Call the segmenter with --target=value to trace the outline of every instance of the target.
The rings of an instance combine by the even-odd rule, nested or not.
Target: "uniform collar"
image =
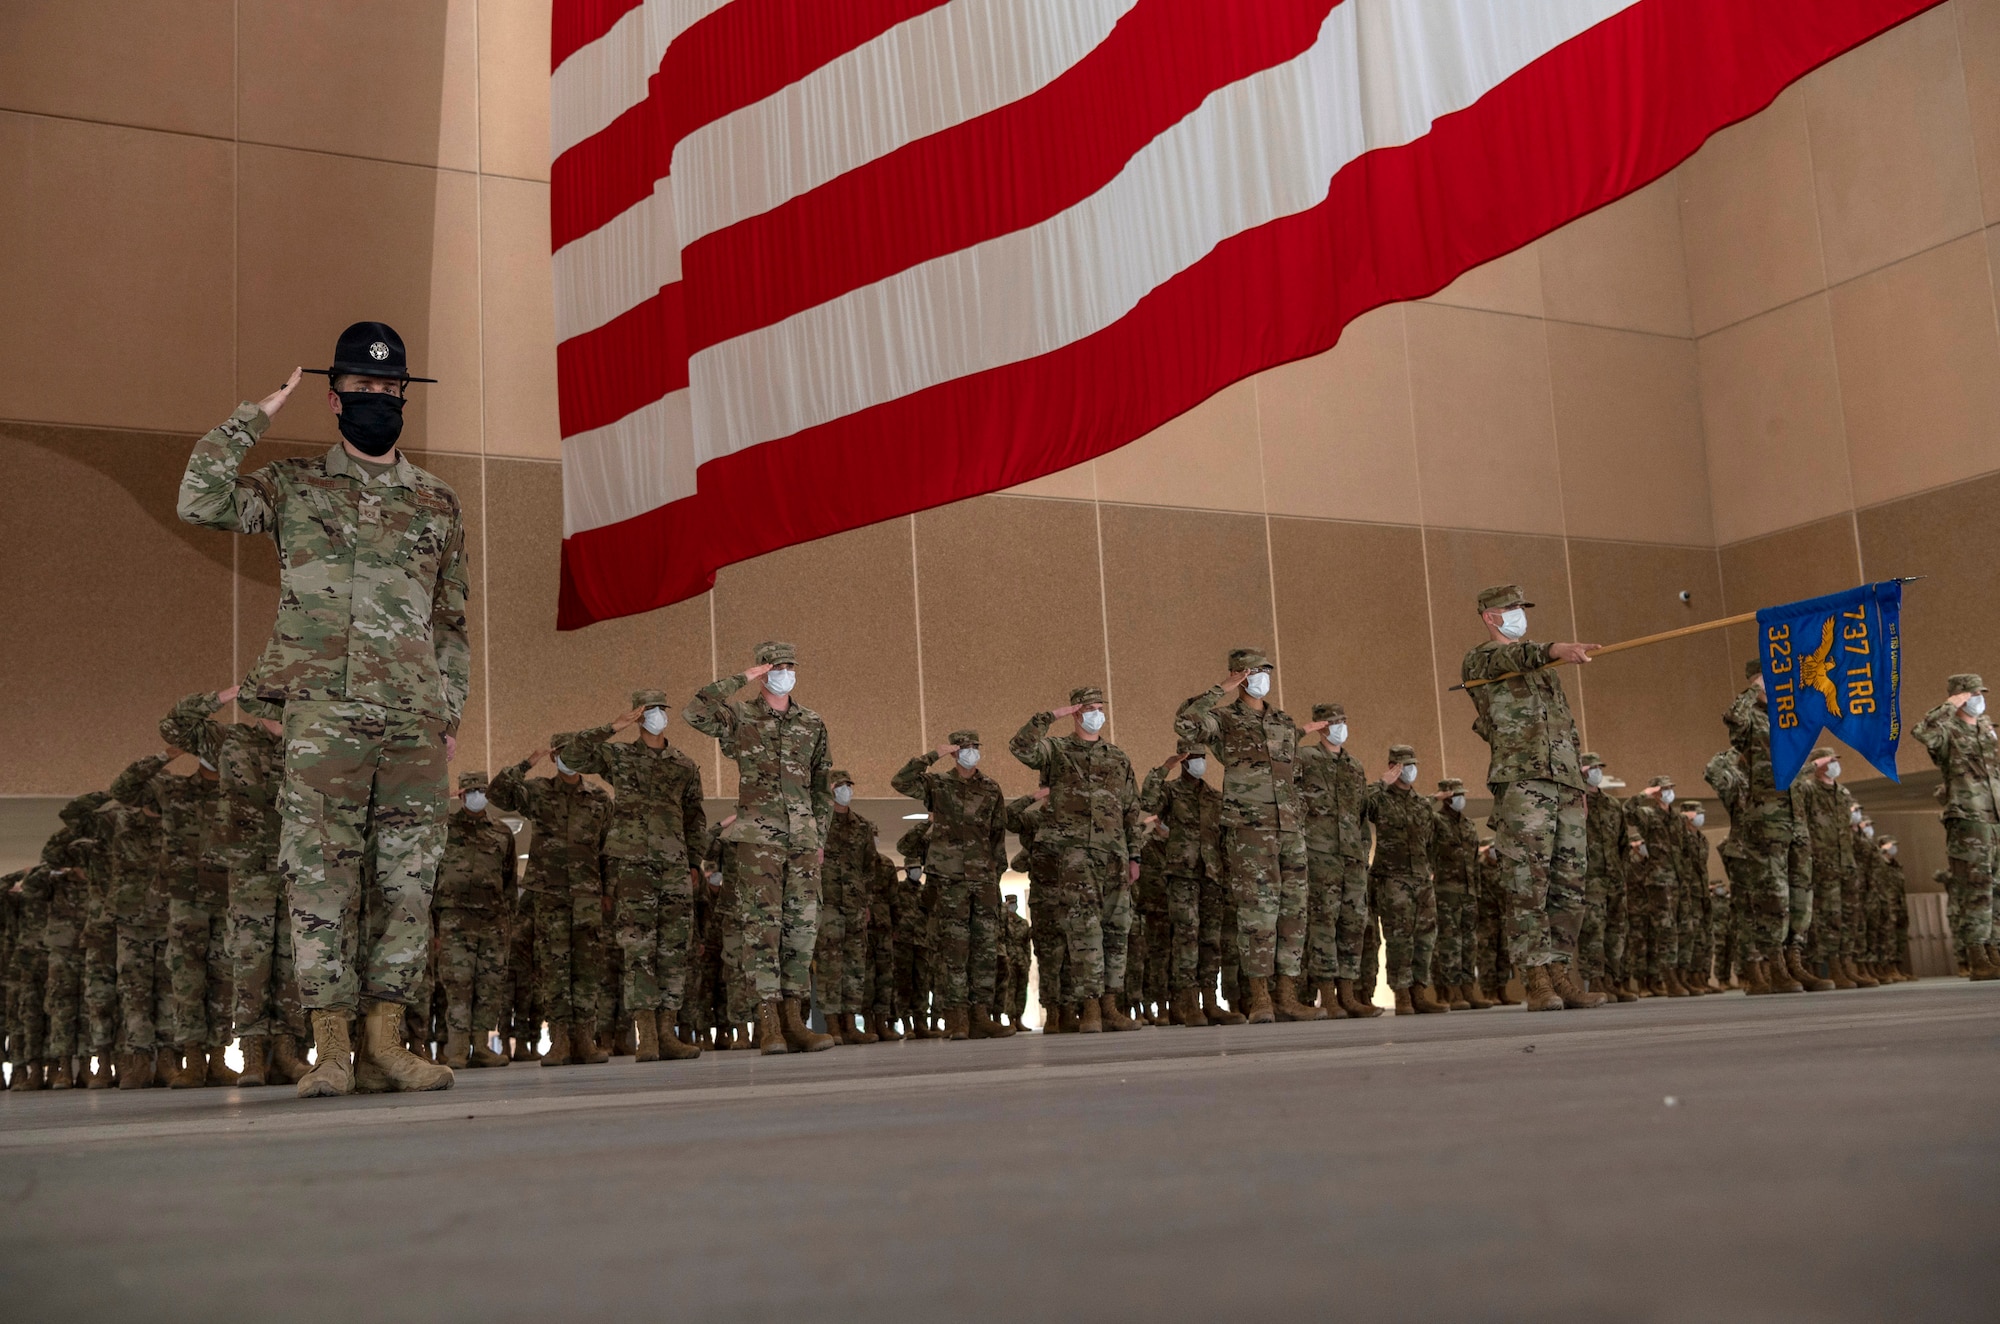
[[[373,476],[350,456],[343,445],[337,444],[330,448],[325,460],[325,467],[328,474],[352,477],[364,486],[390,486],[413,488],[417,486],[415,466],[411,464],[406,455],[398,449],[396,462],[379,477]]]

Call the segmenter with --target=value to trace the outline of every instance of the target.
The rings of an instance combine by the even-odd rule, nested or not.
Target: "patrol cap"
[[[641,708],[660,707],[665,709],[671,705],[665,692],[658,689],[638,689],[631,692],[630,699],[632,708]]]
[[[1491,610],[1502,610],[1513,607],[1532,608],[1535,604],[1527,600],[1523,591],[1519,586],[1510,584],[1490,587],[1478,594],[1478,606],[1481,613]]]
[[[1693,812],[1703,809],[1703,801],[1696,799],[1677,800],[1676,804],[1685,812]]]
[[[964,748],[978,748],[980,744],[979,732],[972,729],[960,729],[952,732],[947,738],[947,743]]]
[[[488,785],[488,775],[483,771],[467,770],[458,774],[457,785],[461,792],[474,789],[485,789]]]
[[[1464,791],[1464,785],[1461,779],[1455,778],[1439,779],[1438,790],[1443,793],[1454,794]]]
[[[1814,761],[1825,759],[1833,759],[1837,757],[1836,751],[1832,747],[1826,746],[1821,746],[1814,749],[1810,757]]]
[[[842,785],[854,785],[854,779],[848,771],[840,769],[835,769],[829,775],[829,789]]]
[[[1339,722],[1345,720],[1344,706],[1336,702],[1315,704],[1312,709],[1311,720],[1316,721]]]
[[[758,645],[754,654],[754,662],[758,665],[782,666],[791,667],[796,665],[796,650],[794,645],[788,642],[776,641],[767,641]]]
[[[1875,840],[1878,847],[1894,844],[1897,844],[1897,839],[1893,836],[1879,833]]]
[[[1579,763],[1582,768],[1597,767],[1603,767],[1603,761],[1601,756],[1594,752],[1585,751],[1579,757]]]
[[[1396,744],[1389,748],[1388,757],[1391,762],[1402,764],[1412,763],[1416,761],[1417,757],[1414,747],[1404,744]]]
[[[412,376],[408,371],[405,345],[399,334],[386,323],[371,321],[353,323],[342,332],[337,340],[333,363],[328,369],[308,369],[304,370],[333,378],[342,375],[357,375],[398,380],[406,382],[435,382],[436,379]]]
[[[1104,693],[1100,687],[1092,686],[1082,686],[1074,689],[1070,692],[1069,699],[1071,704],[1076,705],[1101,704],[1105,702]]]
[[[1953,695],[1961,693],[1984,693],[1987,689],[1978,673],[1959,673],[1951,676],[1948,681],[1948,693]]]
[[[1176,754],[1192,756],[1206,756],[1208,752],[1207,748],[1204,744],[1179,737],[1176,744]]]
[[[1673,777],[1662,775],[1653,777],[1648,781],[1648,786],[1665,789],[1671,789],[1675,785]]]
[[[1272,665],[1264,651],[1256,648],[1240,648],[1231,651],[1228,658],[1227,669],[1232,672],[1265,669]]]
[[[1744,667],[1745,678],[1753,680],[1762,674],[1762,659],[1753,657],[1747,660]]]

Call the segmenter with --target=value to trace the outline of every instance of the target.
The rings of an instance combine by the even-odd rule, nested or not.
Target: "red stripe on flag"
[[[1158,289],[1116,325],[1052,353],[932,388],[703,465],[698,497],[565,539],[559,629],[664,606],[710,588],[716,567],[789,545],[1020,483],[1117,449],[1249,374],[1332,347],[1346,322],[1375,306],[1432,294],[1463,272],[1520,246],[1671,171],[1716,130],[1765,108],[1788,83],[1939,0],[1645,0],[1550,53],[1414,143],[1370,153],[1341,171],[1323,205],[1235,237]]]
[[[567,58],[583,47],[603,37],[627,13],[640,7],[644,0],[554,0],[551,13],[551,71],[558,69]]]
[[[672,283],[647,300],[601,326],[562,342],[557,349],[561,436],[567,437],[603,426],[688,385],[688,358],[685,342],[682,302],[683,282]]]
[[[1008,106],[907,145],[755,217],[700,238],[683,248],[683,267],[694,295],[688,304],[690,353],[741,335],[923,262],[1044,221],[1109,184],[1137,151],[1198,107],[1214,90],[1294,58],[1311,47],[1336,0],[1266,0],[1252,8],[1213,5],[1212,0],[1146,0],[1122,19],[1103,43],[1045,88]]]

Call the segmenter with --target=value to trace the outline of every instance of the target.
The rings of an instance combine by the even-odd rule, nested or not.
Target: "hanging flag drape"
[[[569,629],[702,593],[719,567],[799,542],[1023,482],[1121,447],[1244,376],[1331,347],[1352,318],[1383,303],[1417,297],[1665,174],[1719,128],[1760,110],[1794,79],[1937,0],[839,0],[553,0],[551,205],[565,518],[559,625]]]
[[[1891,780],[1899,780],[1895,758],[1902,730],[1900,715],[1901,655],[1900,630],[1901,581],[1885,581],[1834,594],[1759,610],[1756,614],[1770,726],[1774,780],[1779,787],[1789,785],[1806,762],[1822,731],[1832,732]]]

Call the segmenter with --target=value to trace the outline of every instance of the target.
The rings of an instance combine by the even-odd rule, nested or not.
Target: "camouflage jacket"
[[[600,852],[611,812],[610,798],[602,790],[580,779],[573,787],[558,777],[528,778],[529,763],[523,762],[505,769],[492,779],[488,793],[492,805],[524,816],[531,828],[530,859],[526,885],[530,891],[584,895],[601,893]]]
[[[1748,770],[1748,796],[1754,811],[1779,803],[1785,812],[1790,812],[1789,796],[1782,796],[1775,783],[1770,741],[1769,711],[1761,691],[1754,684],[1739,693],[1723,717],[1731,745],[1744,760]]]
[[[1837,783],[1829,785],[1818,779],[1809,763],[1801,774],[1798,785],[1806,812],[1807,830],[1811,842],[1815,880],[1830,877],[1837,883],[1852,876],[1854,867],[1851,826],[1851,795]]]
[[[921,802],[930,815],[925,867],[955,878],[982,881],[998,878],[1006,869],[1006,798],[998,783],[975,768],[969,776],[959,776],[955,762],[944,772],[931,772],[929,765],[936,756],[927,751],[911,758],[892,777],[892,787],[899,793]]]
[[[605,725],[579,733],[559,751],[565,765],[580,773],[601,775],[611,785],[614,797],[602,851],[609,858],[656,861],[671,872],[682,872],[699,864],[706,841],[706,821],[700,771],[689,755],[666,744],[656,751],[641,741],[611,743],[612,727]]]
[[[1011,866],[1028,874],[1037,881],[1042,881],[1045,873],[1051,878],[1056,853],[1045,843],[1041,842],[1038,833],[1042,817],[1041,802],[1032,794],[1015,798],[1007,803],[1005,826],[1018,837],[1021,849]]]
[[[1018,978],[1025,978],[1031,959],[1031,925],[1025,917],[1002,907],[1000,914],[1001,932],[1000,939],[1002,950],[1008,963],[1017,973]]]
[[[1469,895],[1475,888],[1475,860],[1479,847],[1478,830],[1462,812],[1432,803],[1436,822],[1429,851],[1429,860],[1437,892]]]
[[[1141,850],[1139,875],[1133,887],[1133,909],[1137,915],[1164,916],[1167,910],[1167,854],[1166,841],[1157,835],[1149,835]]]
[[[513,835],[489,810],[475,813],[461,807],[448,815],[446,844],[437,872],[432,908],[464,910],[496,918],[508,910],[515,893],[516,853]]]
[[[1370,782],[1363,810],[1364,819],[1375,826],[1376,836],[1372,870],[1377,873],[1423,878],[1429,875],[1431,846],[1438,827],[1438,816],[1429,799],[1399,782],[1392,785]]]
[[[278,794],[283,778],[283,739],[257,723],[220,724],[211,718],[221,707],[214,692],[192,694],[182,699],[161,723],[162,734],[169,742],[206,760],[217,769],[220,788],[218,824],[211,854],[204,854],[222,868],[236,874],[260,874],[276,870],[279,831]]]
[[[1299,828],[1295,776],[1301,730],[1288,714],[1268,703],[1260,710],[1251,707],[1244,695],[1226,704],[1224,688],[1217,685],[1181,704],[1173,723],[1178,738],[1206,746],[1223,762],[1222,825],[1275,827],[1287,831]]]
[[[1625,805],[1618,798],[1599,788],[1588,788],[1586,792],[1586,879],[1596,879],[1605,887],[1623,886],[1629,845],[1634,838],[1626,819]]]
[[[836,808],[830,818],[825,844],[825,858],[821,871],[822,905],[839,905],[851,913],[865,908],[874,886],[878,829],[872,821],[858,811]]]
[[[1477,710],[1472,730],[1490,746],[1488,786],[1495,787],[1519,781],[1543,780],[1582,790],[1588,787],[1580,769],[1577,731],[1558,672],[1549,665],[1553,657],[1547,644],[1490,640],[1471,649],[1462,660],[1461,681],[1481,680],[1519,671],[1519,676],[1467,690]]]
[[[143,785],[130,791],[136,798],[132,803],[118,797],[108,801],[97,811],[99,839],[106,841],[108,866],[106,904],[111,917],[121,925],[142,926],[165,923],[166,895],[160,876],[163,837],[157,812],[147,813],[150,803]]]
[[[1679,847],[1676,857],[1676,866],[1681,885],[1685,889],[1707,890],[1709,886],[1709,860],[1711,852],[1710,844],[1704,832],[1693,825],[1684,814],[1677,812],[1673,815],[1677,828]]]
[[[220,816],[220,792],[217,783],[198,772],[188,775],[161,773],[151,781],[149,789],[160,814],[161,846],[159,874],[170,900],[216,903],[226,899],[226,875],[212,865],[204,878],[203,849]]]
[[[1622,802],[1626,821],[1645,849],[1645,856],[1632,866],[1630,881],[1654,888],[1666,888],[1674,885],[1678,878],[1682,841],[1676,828],[1681,816],[1669,806],[1662,806],[1656,796],[1636,795]]]
[[[0,893],[5,895],[11,915],[12,954],[16,962],[24,962],[29,954],[46,951],[48,928],[48,907],[51,888],[46,866],[37,865],[0,877]],[[11,984],[16,971],[5,968],[0,973]],[[18,894],[12,890],[17,883],[22,887]]]
[[[466,621],[468,582],[460,502],[450,487],[401,456],[381,476],[372,476],[339,445],[316,457],[277,460],[246,476],[241,462],[271,422],[257,405],[246,403],[195,444],[181,484],[177,511],[185,522],[213,529],[272,537],[280,562],[280,599],[271,641],[244,683],[245,691],[266,702],[352,700],[420,714],[455,735],[469,687],[470,655]]]
[[[782,845],[793,851],[813,851],[822,848],[833,805],[829,780],[832,769],[825,723],[816,713],[793,701],[782,712],[771,708],[760,688],[747,701],[726,698],[749,684],[741,673],[704,685],[683,713],[688,725],[715,738],[740,771],[736,821],[724,832],[728,840]]]
[[[1371,841],[1362,814],[1369,779],[1360,762],[1344,749],[1337,752],[1318,744],[1299,748],[1296,783],[1307,848],[1336,854],[1351,862],[1367,860]]]
[[[1751,853],[1748,836],[1751,815],[1750,782],[1747,763],[1733,747],[1716,753],[1705,766],[1704,779],[1715,792],[1729,819],[1729,829],[1719,852],[1727,859],[1743,859]]]
[[[1969,724],[1951,704],[1943,704],[1933,709],[1911,727],[1911,733],[1922,743],[1943,777],[1944,820],[1969,819],[1987,823],[2000,822],[2000,737],[1990,719],[1984,715]]]
[[[1086,740],[1075,734],[1057,737],[1048,733],[1055,719],[1048,711],[1034,715],[1010,740],[1010,750],[1019,761],[1045,775],[1050,792],[1041,810],[1036,840],[1056,849],[1084,848],[1136,861],[1146,835],[1129,757],[1106,739]]]
[[[1161,767],[1150,770],[1139,798],[1142,811],[1156,815],[1169,831],[1163,849],[1163,866],[1169,874],[1179,877],[1204,876],[1218,880],[1224,876],[1220,853],[1221,795],[1200,778],[1189,777],[1183,769],[1180,775],[1169,780]]]

